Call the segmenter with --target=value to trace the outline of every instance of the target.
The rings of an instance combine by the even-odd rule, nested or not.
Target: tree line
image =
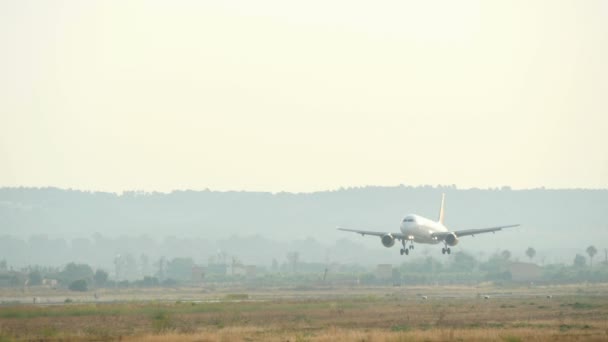
[[[221,253],[210,259],[203,268],[204,278],[193,279],[194,268],[199,267],[192,258],[162,258],[153,263],[155,269],[150,269],[148,274],[127,278],[120,272],[129,272],[128,264],[136,265],[135,259],[128,256],[117,256],[114,270],[95,269],[87,264],[71,262],[62,267],[29,266],[17,271],[11,269],[6,260],[0,260],[0,286],[16,287],[44,286],[65,288],[75,291],[85,291],[96,288],[181,286],[204,283],[225,283],[242,282],[254,285],[286,285],[332,283],[382,284],[388,281],[398,284],[464,283],[468,284],[490,281],[497,283],[509,283],[513,281],[512,266],[520,262],[512,259],[512,251],[504,250],[493,254],[485,260],[478,259],[472,254],[460,251],[454,253],[450,259],[429,256],[411,259],[392,268],[393,272],[389,278],[378,275],[375,268],[354,264],[343,264],[327,262],[307,262],[301,259],[299,253],[294,251],[288,253],[281,259],[274,259],[270,267],[256,266],[257,273],[252,277],[235,273],[235,268],[244,266],[238,258]],[[599,251],[592,245],[586,248],[588,258],[581,254],[574,255],[570,263],[539,265],[533,262],[536,255],[535,247],[528,247],[524,252],[530,260],[528,264],[538,268],[540,273],[536,281],[547,283],[608,282],[608,262],[605,260],[594,266],[592,261]],[[149,263],[145,258],[141,258],[140,262]]]

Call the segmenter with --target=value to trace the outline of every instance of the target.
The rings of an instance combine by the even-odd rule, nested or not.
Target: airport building
[[[514,262],[509,265],[509,270],[511,274],[511,280],[514,282],[539,282],[542,278],[542,268],[536,264],[530,263],[518,262]]]

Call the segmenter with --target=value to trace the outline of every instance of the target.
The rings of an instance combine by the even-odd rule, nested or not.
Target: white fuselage
[[[506,228],[510,228],[519,226],[519,224],[472,229],[449,231],[444,224],[445,214],[444,208],[445,200],[445,194],[443,194],[439,213],[437,221],[426,218],[418,215],[410,214],[404,217],[400,226],[400,232],[374,231],[340,228],[339,230],[361,234],[363,236],[368,235],[380,237],[381,242],[383,246],[389,248],[395,245],[396,240],[401,242],[402,247],[400,250],[401,255],[409,255],[416,243],[433,244],[444,244],[442,250],[442,254],[451,254],[451,247],[458,245],[459,237],[466,236],[472,236],[485,233],[496,232]]]
[[[436,244],[442,241],[432,237],[432,234],[438,232],[447,232],[448,230],[444,225],[439,222],[431,220],[421,216],[410,214],[404,218],[400,226],[401,232],[408,237],[408,239],[418,243]]]

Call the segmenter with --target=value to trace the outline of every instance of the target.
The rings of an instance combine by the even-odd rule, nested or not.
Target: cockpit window
[[[404,218],[403,222],[414,222],[416,221],[412,218],[407,217],[409,218]]]

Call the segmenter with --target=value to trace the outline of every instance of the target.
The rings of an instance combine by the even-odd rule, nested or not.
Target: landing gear
[[[446,247],[442,248],[442,254],[451,254],[451,249],[449,247]]]
[[[409,250],[412,249],[413,249],[413,244],[414,243],[410,244],[409,249],[406,244],[407,242],[408,241],[404,239],[402,240],[402,244],[403,248],[400,250],[400,254],[403,255],[409,255]]]

